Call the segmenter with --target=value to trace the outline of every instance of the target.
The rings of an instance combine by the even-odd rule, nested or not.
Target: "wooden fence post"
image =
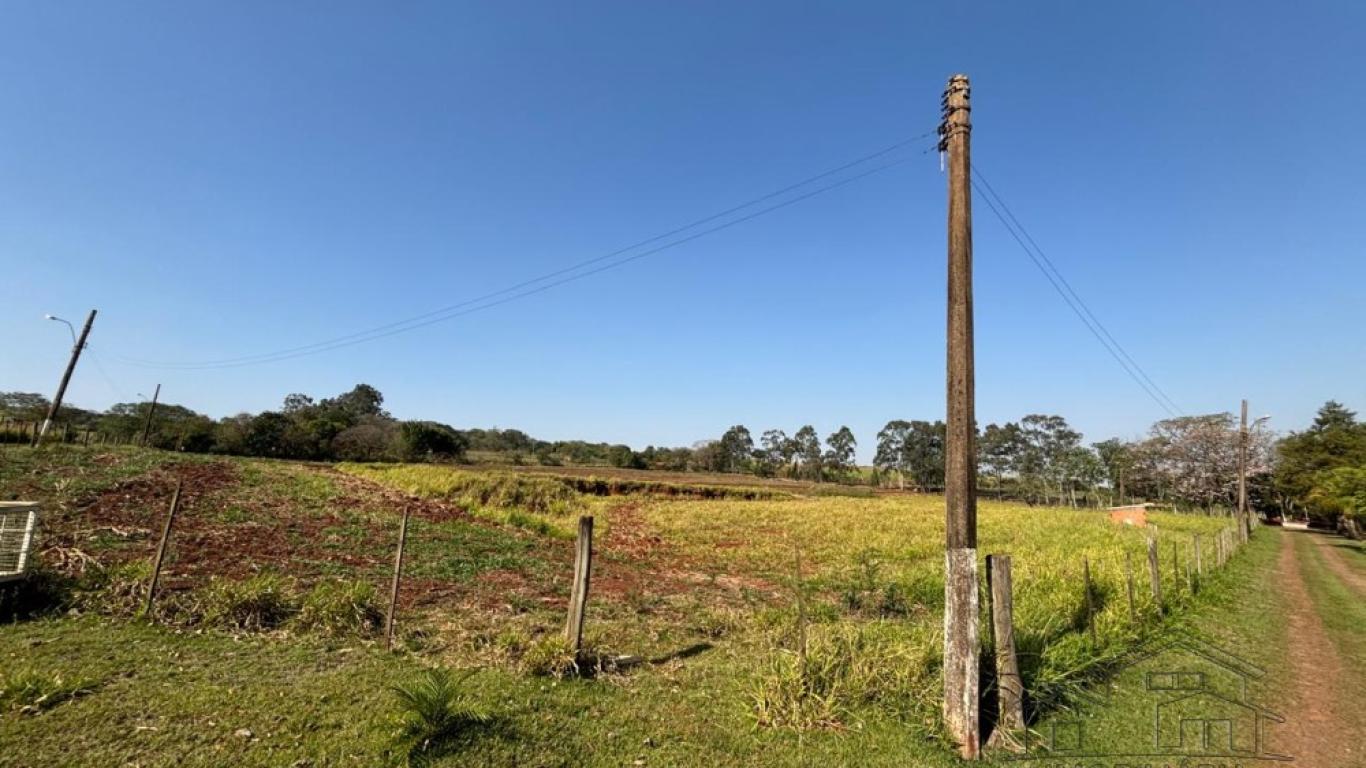
[[[405,505],[401,521],[395,557],[395,561],[390,593],[390,598],[385,625],[386,650],[392,650],[395,619],[407,532],[411,511],[410,506]]]
[[[1125,557],[1127,596],[1127,600],[1131,621],[1136,623],[1137,619],[1137,614],[1135,598],[1134,574],[1131,553],[1126,550]]]
[[[1093,590],[1089,566],[1089,559],[1084,557],[1083,560],[1083,576],[1085,595],[1085,602],[1087,614],[1087,623],[1093,646],[1097,644],[1097,639],[1095,625],[1094,621],[1095,617],[1095,610]]]
[[[1181,582],[1181,572],[1179,562],[1179,546],[1177,542],[1173,541],[1173,557],[1172,561],[1173,573],[1173,585],[1172,590],[1174,594],[1179,590],[1179,586]]]
[[[1155,536],[1148,540],[1148,558],[1151,581],[1151,588],[1153,599],[1160,614],[1163,609],[1162,590],[1160,576],[1160,569],[1158,543]]]
[[[1195,567],[1197,576],[1202,578],[1204,574],[1201,550],[1201,538],[1199,533],[1193,535],[1193,540]]]
[[[181,494],[183,481],[178,479],[172,498],[170,508],[161,535],[155,555],[154,563],[143,612],[143,616],[150,616],[152,609],[167,546],[171,533],[174,520],[178,510]]]
[[[572,649],[577,659],[582,650],[582,642],[583,628],[591,576],[593,516],[581,516],[579,520],[573,580],[565,630],[565,639]]]
[[[987,573],[991,602],[992,627],[994,640],[998,697],[998,720],[996,726],[996,733],[1010,733],[1022,731],[1025,726],[1023,711],[1023,690],[1016,652],[1013,630],[1013,595],[1010,555],[993,554],[987,557]]]

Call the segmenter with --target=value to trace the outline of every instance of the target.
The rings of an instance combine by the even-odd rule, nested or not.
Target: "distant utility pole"
[[[159,396],[160,384],[158,383],[154,392],[145,424],[140,444],[144,447],[147,445],[150,431]]]
[[[1250,532],[1250,518],[1247,506],[1246,488],[1248,433],[1248,401],[1244,398],[1241,402],[1241,411],[1238,452],[1238,499],[1237,504],[1239,525],[1241,526],[1240,538],[1246,540]]]
[[[73,347],[70,359],[62,377],[55,396],[50,406],[46,417],[33,441],[34,446],[40,445],[47,432],[58,413],[69,382],[97,314],[97,310],[92,309]]]
[[[942,100],[943,120],[940,126],[940,150],[947,153],[948,189],[948,276],[947,371],[945,620],[944,649],[944,718],[951,737],[958,742],[960,754],[966,759],[977,759],[980,739],[979,698],[979,616],[976,544],[976,489],[970,175],[970,83],[966,75],[951,76]]]

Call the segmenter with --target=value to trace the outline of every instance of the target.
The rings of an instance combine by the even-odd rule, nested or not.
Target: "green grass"
[[[309,607],[308,587],[323,576],[374,585],[387,570],[402,500],[322,467],[286,462],[232,459],[232,482],[197,496],[185,519],[187,532],[217,536],[260,526],[279,546],[270,554],[209,551],[210,567],[285,568],[278,590],[264,582],[202,582],[190,595],[219,607],[213,624],[239,633],[235,639],[206,626],[162,628],[89,616],[0,625],[0,663],[12,658],[53,679],[107,681],[99,688],[36,717],[0,716],[0,743],[33,743],[24,761],[0,751],[0,764],[76,764],[70,756],[86,749],[87,764],[206,765],[374,764],[398,760],[399,708],[389,688],[396,681],[417,679],[428,666],[479,669],[459,689],[490,720],[453,737],[440,765],[792,765],[796,764],[953,765],[936,734],[942,583],[943,499],[927,496],[713,499],[586,495],[550,477],[488,476],[444,468],[347,468],[354,473],[433,499],[475,503],[508,526],[475,519],[425,501],[409,527],[405,595],[419,604],[400,615],[402,655],[384,655],[365,634],[332,632],[337,621],[374,625],[373,592],[365,587],[314,594],[312,619],[296,619]],[[1030,686],[1050,706],[1066,701],[1139,640],[1209,602],[1167,583],[1168,612],[1162,617],[1147,596],[1143,533],[1111,525],[1102,513],[982,502],[979,553],[1009,552],[1014,557],[1018,633]],[[644,660],[622,672],[560,679],[540,674],[556,666],[571,552],[563,531],[584,510],[598,516],[594,585],[590,595],[587,644],[602,655],[629,654]],[[45,502],[69,504],[181,457],[133,450],[106,467],[92,450],[17,470]],[[1163,580],[1170,580],[1170,546],[1220,528],[1219,518],[1157,516],[1163,544]],[[1086,631],[1080,568],[1088,557],[1101,600],[1095,644]],[[148,556],[150,540],[88,540],[94,555]],[[1133,627],[1123,595],[1124,553],[1134,556],[1141,616]],[[51,480],[77,466],[90,468],[77,494]],[[805,658],[796,653],[801,628],[809,639]],[[282,626],[289,634],[240,632]],[[794,603],[802,594],[804,625]]]
[[[1282,662],[1285,651],[1281,598],[1276,592],[1265,588],[1279,553],[1280,532],[1264,530],[1221,571],[1209,575],[1183,615],[1170,617],[1160,633],[1152,635],[1154,645],[1184,635],[1206,641],[1267,672],[1266,676],[1249,684],[1248,699],[1274,709],[1284,700],[1280,693],[1290,682]],[[1086,743],[1102,752],[1117,745],[1146,744],[1152,740],[1153,720],[1151,702],[1138,693],[1144,689],[1145,675],[1155,669],[1143,662],[1128,666],[1127,658],[1112,677],[1088,689],[1088,695],[1073,706],[1052,712],[1032,726],[1034,739],[1046,739],[1052,725],[1077,720],[1084,723]],[[1000,765],[1015,765],[1003,751],[993,756]],[[1191,668],[1209,672],[1199,659],[1182,658],[1195,664]]]

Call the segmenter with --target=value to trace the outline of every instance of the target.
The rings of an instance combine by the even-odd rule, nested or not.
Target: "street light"
[[[44,318],[51,321],[55,321],[63,323],[68,327],[73,343],[73,345],[76,344],[76,334],[74,328],[70,322],[64,319],[49,313],[44,315]]]

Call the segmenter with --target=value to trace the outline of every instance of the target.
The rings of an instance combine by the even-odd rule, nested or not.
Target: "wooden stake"
[[[987,575],[990,589],[992,624],[995,649],[996,672],[998,695],[998,721],[996,727],[997,732],[1009,733],[1022,731],[1025,725],[1023,710],[1023,687],[1016,653],[1013,629],[1013,594],[1011,568],[1011,559],[1009,555],[994,554],[987,557]]]
[[[406,539],[411,510],[409,506],[405,506],[401,520],[390,592],[390,600],[385,623],[386,650],[392,650],[396,612],[398,600]]]
[[[1172,561],[1173,573],[1173,586],[1172,590],[1174,594],[1179,591],[1179,586],[1181,582],[1181,573],[1179,563],[1179,549],[1178,545],[1174,540],[1173,545],[1173,557]]]
[[[152,574],[143,611],[143,616],[150,616],[152,609],[158,585],[167,545],[170,537],[174,520],[178,510],[181,494],[183,481],[178,479],[173,495],[170,507],[161,535],[155,555]]]
[[[593,516],[581,516],[579,522],[573,580],[564,637],[573,650],[576,660],[581,653],[583,629],[591,576]]]
[[[1128,607],[1132,622],[1137,622],[1137,614],[1135,596],[1135,583],[1133,566],[1131,553],[1126,551],[1125,556],[1127,599]]]
[[[974,378],[970,172],[970,82],[964,74],[950,77],[944,96],[940,148],[947,153],[948,187],[947,417],[945,462],[946,546],[944,669],[944,719],[950,737],[958,743],[961,757],[976,760],[980,748],[978,604],[976,545]]]
[[[1193,535],[1193,546],[1195,565],[1197,576],[1202,577],[1204,573],[1201,549],[1201,538],[1199,533]]]
[[[1156,535],[1148,540],[1148,558],[1151,581],[1152,596],[1159,613],[1163,611],[1163,599],[1161,583],[1158,544]]]
[[[1086,607],[1087,613],[1087,622],[1093,646],[1097,645],[1097,639],[1094,619],[1096,613],[1095,609],[1091,578],[1089,566],[1089,559],[1083,558],[1083,571]]]

